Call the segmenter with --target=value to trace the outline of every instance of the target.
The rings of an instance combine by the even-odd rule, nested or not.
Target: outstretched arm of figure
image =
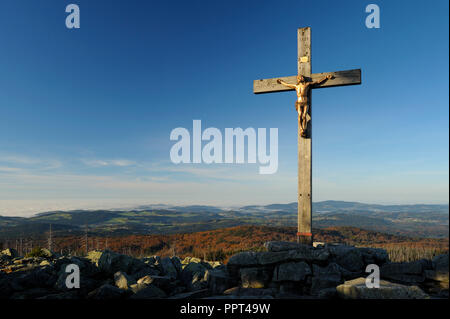
[[[332,76],[334,75],[328,75],[322,78],[317,81],[313,82],[312,85],[316,85],[321,84],[327,80],[335,78]]]
[[[278,83],[291,88],[294,89],[297,87],[293,84],[291,84],[287,83],[280,79],[278,79],[277,82]]]

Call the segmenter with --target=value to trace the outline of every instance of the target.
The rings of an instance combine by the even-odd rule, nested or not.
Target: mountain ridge
[[[52,223],[54,231],[77,233],[83,233],[86,226],[93,232],[103,235],[110,233],[119,235],[140,234],[155,234],[202,231],[242,225],[259,225],[292,226],[297,224],[297,203],[286,204],[252,205],[243,206],[233,209],[228,209],[207,205],[174,206],[158,204],[158,208],[152,208],[152,205],[142,205],[132,209],[124,210],[76,210],[43,212],[30,217],[10,217],[0,216],[0,238],[8,236],[16,236],[20,234],[40,234]],[[315,227],[349,226],[399,235],[431,237],[448,237],[448,216],[449,206],[436,204],[392,205],[368,204],[356,202],[334,201],[313,202],[313,221]]]

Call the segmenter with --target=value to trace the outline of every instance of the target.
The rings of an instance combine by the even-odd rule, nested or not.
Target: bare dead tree
[[[52,232],[52,224],[50,224],[49,227],[48,245],[49,252],[50,250],[51,252],[53,247]]]
[[[88,228],[86,223],[85,228],[85,251],[87,255],[88,253]]]

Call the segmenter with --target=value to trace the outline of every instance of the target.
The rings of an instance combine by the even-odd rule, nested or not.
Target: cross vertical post
[[[298,223],[297,242],[310,245],[312,244],[312,231],[311,227],[312,223],[312,155],[312,130],[311,121],[308,122],[306,137],[302,137],[300,132],[301,128],[299,122],[298,131]],[[307,78],[311,78],[311,29],[307,27],[297,29],[298,41],[298,75],[302,75]],[[308,100],[309,106],[307,111],[311,117],[311,90],[308,91]]]

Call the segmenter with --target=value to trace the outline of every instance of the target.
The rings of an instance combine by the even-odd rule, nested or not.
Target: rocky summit
[[[242,252],[232,256],[227,264],[190,257],[185,258],[152,256],[136,258],[111,251],[91,251],[85,256],[62,256],[42,249],[38,257],[22,257],[12,248],[0,252],[0,298],[5,299],[156,299],[160,298],[177,299],[200,298],[217,299],[266,298],[333,298],[356,299],[403,299],[448,298],[449,280],[449,254],[436,256],[431,260],[421,260],[405,263],[391,263],[384,249],[357,247],[333,244],[318,244],[311,247],[290,242],[266,242],[266,251],[256,252]],[[371,264],[378,264],[381,278],[378,288],[369,288],[366,284],[366,267]],[[71,284],[73,265],[79,269],[79,286]]]

